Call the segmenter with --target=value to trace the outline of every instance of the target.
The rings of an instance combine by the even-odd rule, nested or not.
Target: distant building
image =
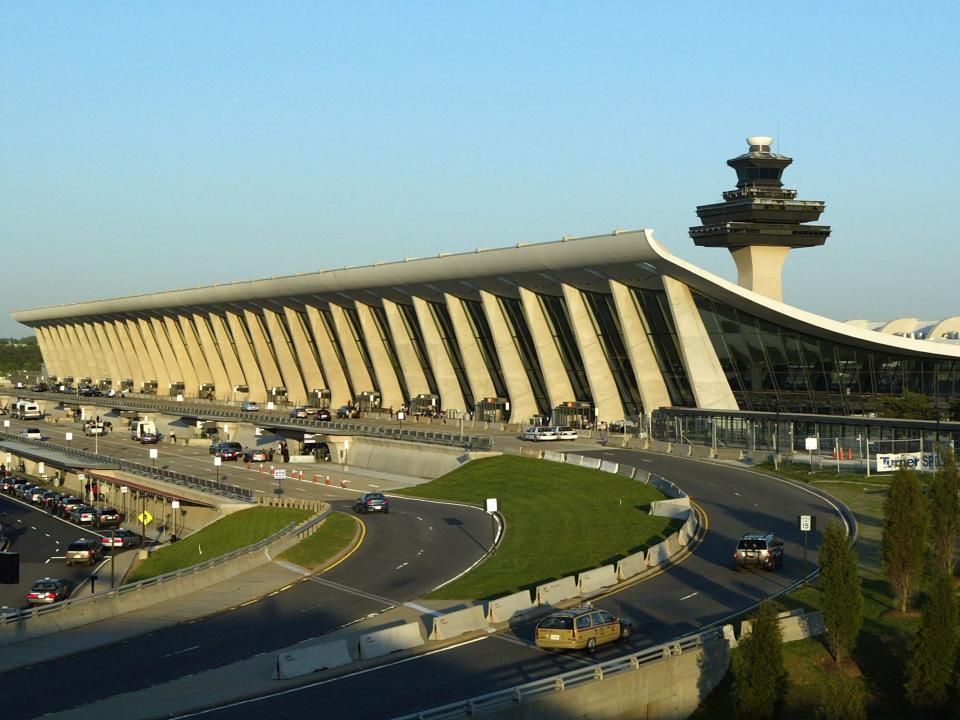
[[[16,311],[13,318],[35,329],[47,369],[62,381],[142,392],[339,406],[351,402],[363,409],[409,406],[411,412],[471,413],[482,418],[523,422],[535,417],[566,423],[613,422],[665,406],[857,415],[873,411],[879,398],[911,391],[926,394],[943,407],[960,397],[960,317],[934,324],[899,320],[876,328],[865,322],[844,324],[786,305],[781,300],[780,268],[790,249],[824,244],[831,228],[816,224],[825,204],[801,199],[781,185],[781,173],[793,161],[770,150],[771,138],[752,137],[748,152],[729,161],[739,177],[736,189],[723,194],[724,202],[696,209],[703,224],[689,231],[696,244],[730,249],[739,270],[739,286],[671,255],[645,230],[463,253],[66,305]]]

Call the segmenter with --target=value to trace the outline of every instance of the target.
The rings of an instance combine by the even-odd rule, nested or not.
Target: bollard
[[[313,482],[316,483],[318,482],[318,474],[314,473],[313,476]]]
[[[330,485],[331,483],[330,477],[331,476],[327,475],[325,477],[325,483],[326,485]]]
[[[345,479],[342,479],[340,482],[342,488],[346,488],[348,484],[349,481]]]

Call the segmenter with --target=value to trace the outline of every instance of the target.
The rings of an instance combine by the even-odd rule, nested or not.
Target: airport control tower
[[[738,182],[735,190],[723,193],[724,202],[696,207],[703,226],[690,228],[689,233],[697,246],[729,248],[738,268],[738,285],[782,302],[782,267],[788,252],[793,248],[823,245],[830,233],[830,226],[804,224],[818,220],[825,207],[824,201],[796,200],[796,190],[782,188],[781,174],[793,159],[771,152],[772,137],[754,136],[747,139],[750,151],[726,162],[737,171]]]

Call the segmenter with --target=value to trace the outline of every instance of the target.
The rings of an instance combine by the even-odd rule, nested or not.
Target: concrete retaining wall
[[[623,581],[644,571],[647,567],[647,551],[641,551],[627,556],[621,559],[617,564],[617,575],[619,580]]]
[[[463,449],[422,444],[415,445],[415,452],[411,452],[411,443],[403,441],[355,436],[351,440],[346,456],[347,466],[394,473],[399,467],[403,469],[404,474],[424,478],[433,479],[456,469],[470,460],[489,455],[499,455],[499,453],[464,453]],[[318,439],[323,434],[315,434]]]
[[[515,614],[526,612],[534,608],[530,593],[527,589],[514,594],[491,601],[488,605],[487,619],[490,624],[495,624],[509,621]]]
[[[429,640],[446,640],[466,633],[485,628],[487,625],[485,613],[482,605],[477,605],[441,615],[433,618],[432,630],[429,636]]]
[[[646,556],[646,566],[649,568],[657,566],[665,562],[669,559],[669,555],[666,543],[662,542],[648,548]]]
[[[549,605],[555,605],[566,600],[577,597],[579,593],[575,576],[569,576],[543,585],[537,586],[536,591],[536,603],[538,606]]]
[[[825,622],[821,611],[812,613],[795,615],[791,614],[781,614],[779,620],[784,642],[790,642],[820,635],[825,632]],[[739,640],[752,632],[752,621],[748,620],[741,622]]]
[[[420,623],[405,623],[405,624],[384,628],[360,635],[358,639],[360,659],[368,659],[378,657],[402,650],[413,648],[425,644]]]
[[[584,572],[580,573],[578,583],[579,590],[582,595],[588,595],[608,587],[615,585],[618,581],[616,568],[613,564],[609,564]]]

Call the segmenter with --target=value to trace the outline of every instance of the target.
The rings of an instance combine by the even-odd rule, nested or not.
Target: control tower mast
[[[702,226],[689,228],[690,236],[698,246],[728,248],[738,268],[738,285],[782,302],[782,266],[790,249],[823,245],[830,233],[830,226],[804,224],[818,220],[825,207],[822,201],[796,200],[796,190],[783,188],[780,175],[793,159],[771,152],[772,138],[763,136],[748,137],[749,152],[727,161],[737,174],[738,182],[735,190],[723,192],[724,202],[696,207]]]

